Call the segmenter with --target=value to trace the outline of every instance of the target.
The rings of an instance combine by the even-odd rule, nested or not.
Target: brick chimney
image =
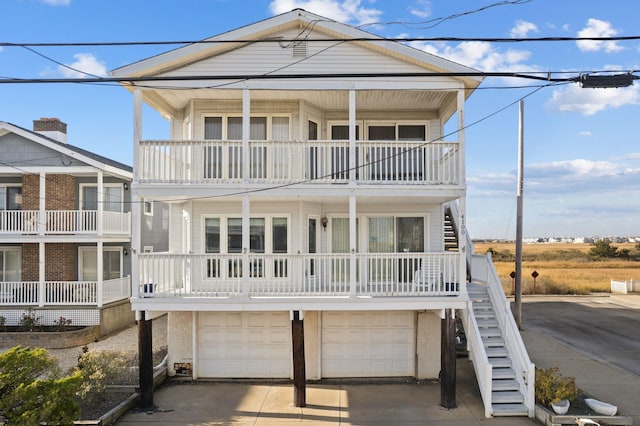
[[[67,143],[67,124],[63,122],[58,118],[41,118],[38,120],[33,120],[33,130],[38,133],[62,143]]]

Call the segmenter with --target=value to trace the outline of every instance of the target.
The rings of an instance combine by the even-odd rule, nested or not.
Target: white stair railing
[[[487,252],[487,256],[473,255],[472,281],[486,283],[489,295],[494,309],[495,315],[502,333],[512,364],[512,368],[516,373],[516,379],[520,386],[520,390],[524,397],[524,404],[529,412],[529,417],[533,417],[535,408],[535,366],[531,361],[510,308],[510,303],[506,297],[491,258],[491,254]]]
[[[469,353],[470,358],[474,367],[485,410],[485,417],[491,417],[493,413],[492,404],[492,385],[493,373],[492,366],[488,358],[473,309],[472,302],[469,302],[467,309],[462,311],[462,315]]]

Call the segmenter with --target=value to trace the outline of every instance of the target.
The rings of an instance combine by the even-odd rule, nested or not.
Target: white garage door
[[[400,311],[402,312],[324,312],[322,318],[322,377],[382,377],[415,376],[415,312]]]
[[[288,312],[227,312],[225,313],[200,313],[198,325],[198,366],[199,376],[203,378],[290,378],[292,366],[291,355],[291,330]]]

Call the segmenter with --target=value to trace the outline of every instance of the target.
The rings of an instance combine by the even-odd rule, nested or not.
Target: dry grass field
[[[592,247],[592,244],[554,243],[547,244],[523,244],[523,275],[522,282],[523,294],[530,294],[534,293],[532,272],[537,271],[539,275],[536,280],[535,294],[587,294],[595,292],[610,292],[610,279],[624,281],[632,279],[640,281],[640,261],[614,259],[594,260],[589,258],[588,253]],[[512,294],[512,279],[508,276],[514,269],[514,260],[503,261],[502,258],[515,258],[515,243],[475,243],[475,253],[484,255],[490,248],[494,253],[494,264],[507,294]],[[613,243],[619,250],[627,248],[634,253],[635,244],[629,243],[621,244]]]

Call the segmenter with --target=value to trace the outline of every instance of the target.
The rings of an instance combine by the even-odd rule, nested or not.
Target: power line
[[[373,36],[369,37],[331,38],[305,38],[304,40],[310,42],[404,42],[416,42],[420,41],[433,42],[475,42],[510,43],[539,42],[566,42],[589,41],[629,41],[640,40],[640,35],[629,35],[631,36],[583,37],[567,37],[563,36],[541,37],[450,37],[446,36],[434,37],[381,37]],[[223,40],[225,39],[186,40],[144,41],[118,41],[96,42],[0,42],[0,47],[110,47],[133,46],[174,45],[225,44],[250,43],[300,43],[300,38],[279,38]]]

